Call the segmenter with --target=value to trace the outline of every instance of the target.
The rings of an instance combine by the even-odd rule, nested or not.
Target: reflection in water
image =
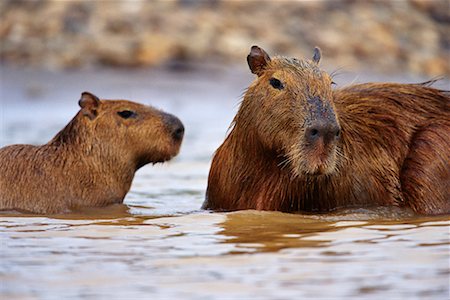
[[[412,212],[402,210],[395,208],[377,208],[373,209],[351,209],[329,214],[316,215],[312,214],[285,214],[277,212],[260,212],[256,211],[236,212],[228,214],[226,220],[222,225],[224,229],[221,234],[232,237],[227,241],[237,244],[242,248],[241,252],[247,252],[250,248],[254,251],[267,252],[275,251],[286,248],[309,247],[320,247],[326,245],[327,241],[311,238],[319,233],[322,235],[326,232],[334,232],[342,229],[346,227],[350,227],[366,225],[372,220],[377,224],[383,223],[390,224],[396,220],[405,221],[409,219],[411,221],[416,220],[413,216]]]
[[[51,104],[36,99],[33,103],[20,92],[28,77],[9,71],[7,98],[18,99],[13,103],[2,103],[1,140],[3,144],[18,142],[45,143],[74,113],[79,92],[85,90],[104,92],[106,97],[132,98],[122,92],[123,87],[132,87],[135,100],[150,98],[151,103],[179,116],[186,125],[186,136],[180,156],[168,164],[144,167],[138,172],[124,204],[98,209],[85,209],[65,215],[39,216],[3,212],[0,221],[1,256],[0,267],[0,294],[2,299],[38,298],[43,299],[84,298],[219,299],[228,298],[251,299],[354,298],[445,299],[449,298],[450,216],[430,217],[417,217],[408,212],[394,209],[352,210],[332,214],[316,215],[286,214],[274,212],[245,211],[229,213],[212,213],[198,210],[203,200],[211,154],[222,140],[234,114],[239,91],[250,82],[247,78],[233,72],[212,76],[183,76],[172,74],[107,74],[103,76],[68,74],[64,75],[38,74],[44,84],[62,85],[69,81],[73,83],[63,96],[58,89],[48,89],[53,112],[50,116],[46,108]],[[171,86],[178,86],[186,93],[178,94]],[[58,102],[62,99],[74,99],[71,103]],[[107,84],[111,80],[122,84],[112,86]],[[151,99],[160,99],[159,105]]]
[[[314,235],[318,232],[324,232],[335,229],[330,222],[319,222],[315,219],[302,217],[304,216],[274,212],[245,211],[241,212],[229,213],[224,223],[221,224],[224,230],[219,233],[229,237],[226,242],[234,244],[237,248],[235,253],[250,252],[272,252],[286,248],[309,247],[319,247],[323,245],[325,241],[304,239],[306,237]]]

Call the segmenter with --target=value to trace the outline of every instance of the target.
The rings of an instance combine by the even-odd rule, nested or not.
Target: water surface
[[[0,294],[3,299],[64,299],[68,298],[107,299],[299,299],[303,298],[406,299],[449,299],[450,221],[448,216],[420,217],[394,209],[352,210],[326,215],[305,215],[250,211],[227,213],[209,213],[199,209],[203,200],[211,155],[224,138],[229,124],[236,111],[240,95],[252,79],[252,75],[240,69],[210,68],[201,72],[139,71],[119,71],[103,70],[61,73],[16,70],[2,67],[1,74],[0,146],[15,143],[45,143],[64,126],[77,111],[77,102],[82,91],[88,90],[103,98],[123,98],[154,105],[179,116],[185,124],[186,134],[180,155],[170,163],[145,167],[138,171],[125,204],[99,209],[89,209],[66,215],[41,216],[10,213],[1,215],[0,226],[1,250],[0,277]],[[351,76],[343,77],[343,83],[353,81]]]

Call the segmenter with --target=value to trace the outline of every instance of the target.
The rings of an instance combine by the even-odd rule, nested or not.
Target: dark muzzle
[[[164,120],[172,136],[175,141],[180,141],[183,139],[184,133],[184,127],[181,121],[176,117],[170,114],[165,114],[164,116]]]
[[[320,139],[323,139],[324,144],[328,144],[337,140],[340,136],[340,129],[339,125],[335,122],[327,122],[327,120],[316,120],[311,123],[311,125],[306,128],[305,135],[306,141],[309,143],[314,143]]]
[[[320,140],[323,140],[324,145],[334,142],[340,138],[341,129],[337,121],[336,115],[331,105],[328,101],[324,101],[318,97],[313,97],[307,100],[310,107],[310,112],[309,117],[306,123],[305,138],[308,143],[315,143]]]

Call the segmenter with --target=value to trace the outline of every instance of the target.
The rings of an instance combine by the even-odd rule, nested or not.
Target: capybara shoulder
[[[147,164],[167,161],[178,153],[184,133],[184,127],[178,118],[149,106],[123,100],[101,100],[93,94],[84,92],[79,100],[80,110],[70,122],[48,143],[40,146],[24,145],[11,145],[0,149],[0,210],[15,210],[36,213],[61,213],[81,207],[102,206],[122,202],[130,187],[136,170]]]
[[[258,76],[246,92],[229,134],[214,156],[210,170],[204,208],[218,210],[256,209],[263,210],[325,212],[341,208],[379,206],[397,206],[410,208],[418,213],[429,214],[450,213],[450,114],[450,92],[436,89],[428,84],[366,83],[333,90],[331,76],[319,68],[320,50],[316,48],[311,60],[292,59],[281,57],[272,58],[261,48],[253,46],[247,58],[250,71]]]

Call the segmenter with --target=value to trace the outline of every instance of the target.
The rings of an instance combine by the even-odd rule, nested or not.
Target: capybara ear
[[[312,59],[314,63],[318,64],[320,62],[321,56],[321,52],[320,48],[316,47],[314,49],[313,57]]]
[[[88,92],[84,92],[81,94],[81,98],[79,101],[79,105],[82,109],[84,115],[88,117],[92,120],[93,119],[97,116],[97,110],[100,104],[100,99],[96,96]]]
[[[247,61],[249,66],[252,73],[258,75],[256,76],[260,76],[267,65],[271,60],[269,56],[264,50],[257,46],[252,46],[250,52],[247,57]]]

